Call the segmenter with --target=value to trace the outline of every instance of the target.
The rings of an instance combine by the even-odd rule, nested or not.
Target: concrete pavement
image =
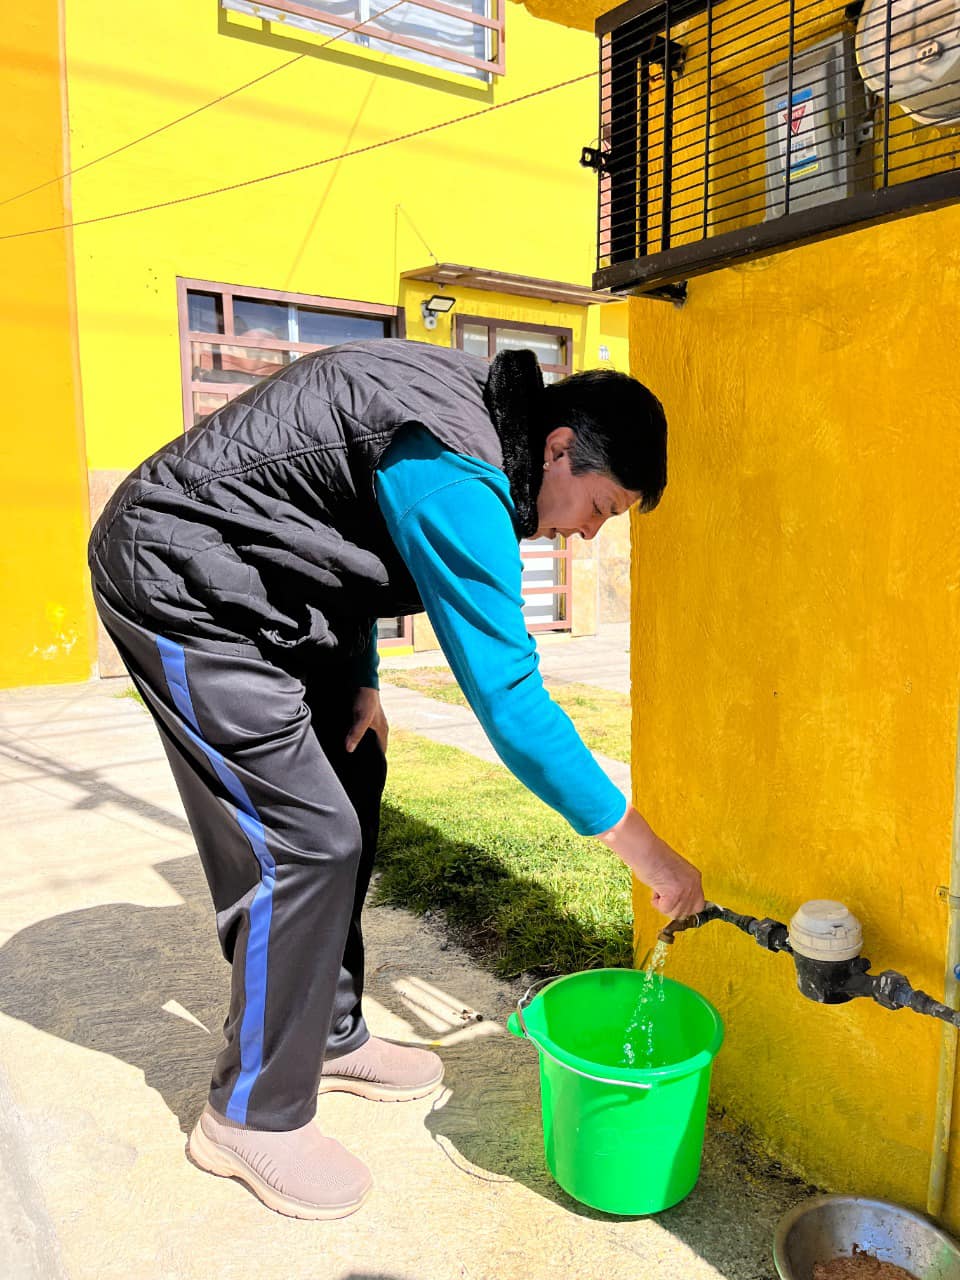
[[[390,672],[447,665],[441,652],[434,651],[391,657],[388,650],[380,665],[381,697],[388,720],[392,726],[417,732],[435,741],[459,748],[490,762],[499,761],[471,708],[437,701],[409,689],[390,684]],[[598,636],[575,637],[548,632],[539,638],[540,667],[545,679],[554,684],[584,682],[625,694],[629,693],[629,624],[613,624],[604,627]],[[594,752],[596,760],[615,784],[626,794],[631,794],[630,765]]]
[[[448,1067],[444,1091],[434,1099],[390,1106],[334,1094],[321,1099],[320,1124],[369,1163],[375,1191],[360,1213],[337,1223],[305,1223],[272,1215],[237,1183],[205,1175],[184,1159],[184,1138],[201,1107],[225,1009],[227,970],[217,947],[210,904],[179,802],[149,716],[113,682],[10,692],[0,696],[0,813],[6,856],[4,893],[0,899],[0,1277],[4,1280],[275,1280],[552,1280],[561,1279],[774,1280],[769,1245],[778,1216],[805,1194],[805,1188],[753,1158],[719,1122],[709,1133],[702,1179],[685,1203],[655,1218],[614,1219],[576,1205],[552,1181],[544,1168],[535,1055],[503,1026],[521,988],[483,972],[432,926],[403,911],[373,907],[365,916],[369,955],[368,1016],[375,1033],[436,1044]],[[550,648],[575,665],[575,641],[555,641]]]
[[[540,667],[545,678],[557,682],[584,682],[623,693],[630,693],[629,657],[630,631],[628,623],[604,624],[597,635],[579,637],[553,632],[542,633],[537,638]],[[381,672],[429,666],[447,666],[446,661],[439,649],[393,657],[387,649],[381,660]]]

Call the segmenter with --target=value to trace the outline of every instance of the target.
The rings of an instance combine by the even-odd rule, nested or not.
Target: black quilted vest
[[[516,536],[529,536],[536,528],[536,497],[542,473],[542,430],[538,428],[538,403],[543,384],[536,358],[530,351],[504,352],[490,364],[455,350],[400,340],[349,343],[304,357],[251,388],[153,455],[119,486],[93,531],[89,549],[93,577],[113,602],[152,630],[171,637],[248,642],[280,652],[357,651],[373,619],[422,611],[416,588],[390,539],[375,500],[373,473],[394,436],[405,424],[419,423],[450,449],[482,459],[506,471],[516,509]]]

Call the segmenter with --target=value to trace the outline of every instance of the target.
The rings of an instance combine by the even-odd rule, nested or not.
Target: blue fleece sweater
[[[518,779],[565,818],[578,833],[593,836],[615,825],[626,811],[626,799],[596,763],[567,715],[554,703],[543,686],[535,644],[527,632],[522,612],[520,555],[512,521],[514,509],[505,472],[483,461],[446,450],[429,432],[415,425],[402,432],[387,451],[376,477],[377,500],[395,544],[415,580],[425,608],[449,665],[500,758]],[[369,666],[374,672],[375,644]]]

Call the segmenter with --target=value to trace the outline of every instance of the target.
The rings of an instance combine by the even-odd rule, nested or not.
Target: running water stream
[[[664,999],[663,982],[663,972],[670,945],[662,940],[657,942],[645,958],[641,970],[644,976],[637,1003],[624,1034],[623,1059],[620,1066],[645,1068],[655,1065],[655,1041],[654,1026],[656,1019],[656,1006],[662,1004]]]

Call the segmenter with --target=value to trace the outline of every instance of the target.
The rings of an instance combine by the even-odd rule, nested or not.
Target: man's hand
[[[618,825],[598,837],[621,858],[640,880],[652,889],[652,906],[671,919],[681,918],[701,911],[705,905],[700,873],[696,868],[655,834],[639,813],[630,806]]]
[[[658,869],[645,880],[652,890],[651,903],[655,908],[670,919],[684,918],[703,910],[705,904],[700,871],[663,841],[657,838],[660,848],[658,856]]]
[[[377,736],[382,751],[386,754],[388,735],[388,724],[382,707],[378,690],[364,687],[358,690],[354,699],[352,725],[345,742],[347,752],[352,753],[367,731],[372,728]]]

